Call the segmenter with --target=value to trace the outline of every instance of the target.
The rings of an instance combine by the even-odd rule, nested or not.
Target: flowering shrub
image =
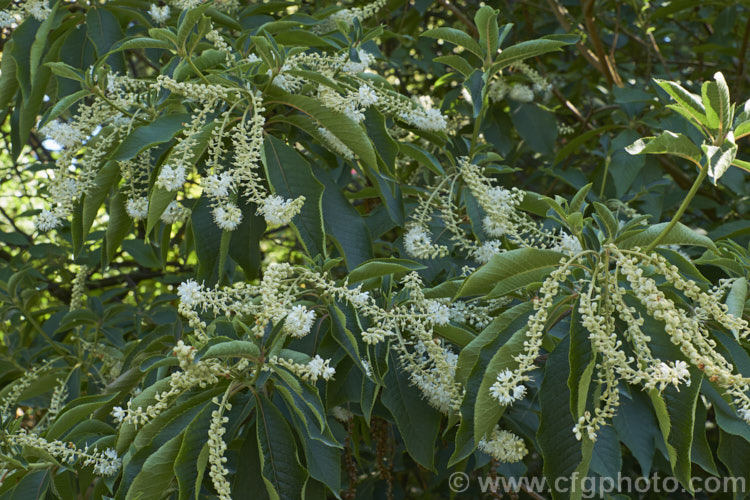
[[[33,0],[4,2],[0,103],[5,122],[3,214],[0,256],[2,347],[0,361],[0,493],[7,498],[295,498],[450,497],[450,474],[559,477],[672,475],[691,494],[693,475],[750,475],[750,326],[745,318],[749,261],[742,138],[750,134],[750,103],[734,104],[723,71],[684,73],[686,84],[677,83],[650,27],[651,6],[619,12],[608,52],[588,7],[578,30],[561,4],[549,2],[555,16],[539,17],[540,38],[498,21],[517,13],[470,6],[471,16],[451,4],[381,0],[357,6],[200,0],[79,2]],[[619,36],[645,43],[664,68],[652,71],[614,61]],[[548,491],[553,498],[582,497],[581,487]],[[736,80],[741,91],[747,73],[741,63]],[[695,21],[677,9],[675,23]]]

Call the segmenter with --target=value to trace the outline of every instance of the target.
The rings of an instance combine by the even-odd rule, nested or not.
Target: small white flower
[[[532,102],[534,98],[534,93],[532,89],[527,86],[523,84],[515,84],[511,89],[509,94],[509,98],[519,102],[526,103]]]
[[[122,422],[126,415],[126,411],[121,407],[117,406],[112,409],[111,413],[115,421],[118,423]]]
[[[53,212],[45,209],[38,215],[35,221],[35,226],[38,231],[47,231],[52,229],[60,225],[61,221],[59,217]]]
[[[233,189],[233,178],[230,172],[222,172],[218,175],[214,174],[203,179],[202,185],[204,192],[210,196],[216,198],[222,198],[227,196]]]
[[[561,232],[561,239],[557,245],[556,245],[555,249],[563,253],[570,255],[574,255],[581,252],[582,248],[579,240],[573,236],[565,232]]]
[[[365,84],[359,87],[358,94],[357,93],[359,104],[365,108],[375,104],[378,102],[378,97],[375,91],[369,86],[369,85]]]
[[[492,257],[500,252],[501,248],[501,242],[497,240],[490,240],[483,243],[480,247],[475,250],[474,255],[476,259],[479,263],[484,264],[490,261]]]
[[[276,195],[270,195],[265,199],[257,211],[259,214],[263,215],[267,223],[274,225],[283,225],[288,224],[301,208],[305,198],[301,197],[294,200],[287,200],[280,196]]]
[[[317,355],[307,363],[307,368],[313,381],[321,377],[329,381],[335,374],[335,369],[329,366],[329,360],[324,360],[318,355]]]
[[[160,217],[162,221],[168,224],[172,224],[180,221],[185,220],[190,212],[190,210],[182,206],[178,201],[173,200],[167,207]]]
[[[497,426],[490,437],[485,436],[478,444],[478,448],[491,456],[497,460],[503,462],[517,462],[523,459],[528,452],[524,442],[521,438],[508,431],[501,430]]]
[[[132,198],[127,200],[126,205],[126,211],[131,218],[135,220],[142,220],[147,218],[148,212],[148,207],[149,203],[147,197],[140,197],[138,198]]]
[[[170,14],[170,9],[168,5],[160,7],[155,4],[151,4],[151,9],[150,7],[149,13],[156,23],[162,24],[166,22],[169,18]]]
[[[84,138],[83,133],[72,124],[56,120],[47,124],[39,130],[43,134],[65,148],[70,148],[81,143]]]
[[[306,336],[310,331],[313,325],[315,317],[314,311],[308,309],[302,305],[297,305],[292,307],[291,311],[287,315],[284,324],[284,330],[292,336],[299,338]]]
[[[217,225],[223,230],[232,231],[238,227],[242,219],[242,212],[234,203],[227,203],[226,204],[218,206],[213,210],[214,219]]]
[[[181,302],[188,307],[192,307],[200,303],[202,299],[202,286],[190,278],[188,281],[181,283],[178,287],[178,295]]]
[[[521,384],[516,385],[512,383],[514,376],[514,374],[507,368],[498,373],[496,381],[490,388],[490,395],[499,401],[501,405],[512,405],[514,401],[519,400],[524,398],[526,394],[526,387]]]
[[[162,166],[158,177],[156,181],[156,185],[168,191],[175,191],[179,189],[184,185],[186,178],[186,170],[184,166],[180,165],[176,167],[167,164]]]
[[[247,62],[253,64],[251,63],[260,62],[261,60],[261,58],[256,55],[257,54],[252,53],[247,56],[246,61]]]

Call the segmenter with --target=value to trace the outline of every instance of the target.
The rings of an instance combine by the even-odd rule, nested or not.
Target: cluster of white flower
[[[149,201],[147,197],[143,196],[144,197],[132,198],[128,199],[126,203],[126,211],[129,216],[133,219],[137,221],[146,219],[148,215],[148,211]]]
[[[81,308],[85,305],[86,298],[85,295],[86,286],[85,288],[85,281],[88,275],[88,267],[85,265],[81,265],[78,270],[72,283],[71,294],[70,311]]]
[[[349,160],[353,160],[357,158],[356,154],[328,129],[324,127],[318,127],[317,131],[322,136],[326,143],[330,146],[332,150]]]
[[[304,203],[305,198],[301,196],[293,200],[286,199],[277,195],[270,195],[263,200],[262,205],[258,208],[257,213],[264,216],[267,223],[273,225],[285,225],[290,223],[294,216],[298,214]]]
[[[420,224],[413,224],[408,229],[404,236],[404,246],[408,254],[415,257],[424,259],[442,257],[448,254],[448,248],[444,245],[436,245],[432,243],[431,236],[429,232],[425,226]]]
[[[10,419],[15,418],[15,407],[21,394],[38,378],[45,369],[42,367],[33,367],[13,383],[12,387],[2,400],[0,407],[0,424],[4,424]]]
[[[67,380],[61,378],[56,385],[52,395],[46,418],[47,424],[54,422],[57,416],[64,406],[69,394]]]
[[[210,465],[209,475],[218,494],[220,500],[231,500],[231,488],[229,483],[226,478],[229,472],[225,465],[227,459],[224,455],[227,447],[223,437],[226,432],[224,425],[229,421],[228,417],[224,416],[222,412],[231,410],[232,406],[227,400],[227,392],[224,397],[220,402],[217,397],[212,399],[213,403],[219,405],[219,408],[213,411],[211,415],[211,421],[208,433],[208,448],[209,454],[208,461]]]
[[[190,215],[191,211],[186,207],[182,206],[178,201],[174,200],[169,204],[160,217],[163,222],[167,224],[172,224],[186,220]]]
[[[497,374],[496,380],[490,388],[490,393],[492,397],[498,400],[500,404],[504,406],[508,405],[512,405],[514,401],[523,399],[526,395],[526,387],[522,384],[515,385],[514,375],[509,369],[505,369]],[[507,383],[512,380],[514,381],[511,383]]]
[[[241,209],[231,202],[227,202],[214,208],[213,213],[214,221],[222,230],[229,231],[234,231],[239,225],[243,218]]]
[[[6,441],[13,446],[24,446],[40,450],[69,465],[73,465],[80,460],[82,468],[93,466],[94,473],[101,476],[111,476],[117,473],[121,467],[122,463],[115,450],[110,448],[100,452],[97,448],[89,449],[87,444],[82,450],[72,444],[56,440],[49,441],[22,428],[17,433],[4,435]]]
[[[301,338],[309,334],[315,319],[315,312],[307,309],[304,305],[294,305],[287,315],[284,324],[284,331],[293,337]]]
[[[529,453],[523,440],[509,431],[501,430],[496,426],[491,435],[483,437],[478,444],[478,448],[500,462],[519,462]]]
[[[45,20],[51,12],[48,0],[26,0],[17,5],[12,1],[9,8],[0,11],[0,28],[9,28],[20,24],[25,18],[30,16],[39,21]]]
[[[314,31],[321,34],[329,32],[337,28],[337,22],[341,22],[347,27],[353,26],[355,17],[361,22],[373,16],[386,5],[387,0],[377,0],[361,7],[341,9],[330,16],[323,22],[314,27]]]
[[[410,380],[422,393],[429,404],[446,415],[457,408],[457,396],[454,382],[458,355],[452,352],[451,348],[444,348],[441,356],[433,357],[428,352],[429,347],[421,340],[414,345],[415,354],[411,356],[402,356],[402,361],[406,361],[404,365],[405,369],[410,372]]]
[[[223,198],[228,197],[230,193],[234,190],[232,173],[227,172],[222,172],[218,174],[213,174],[203,178],[201,184],[204,193],[213,198]]]
[[[186,168],[182,165],[173,166],[169,164],[164,164],[161,168],[158,176],[156,180],[156,186],[164,189],[168,191],[177,191],[185,184],[186,176]]]
[[[181,370],[171,374],[168,379],[169,389],[154,395],[154,402],[145,407],[133,405],[137,398],[128,401],[126,408],[114,407],[111,414],[118,423],[130,423],[136,427],[144,425],[167,409],[172,401],[181,394],[188,390],[196,387],[205,388],[217,384],[220,377],[226,376],[228,370],[221,362],[212,359],[193,362],[196,348],[185,344],[181,339],[173,349],[173,354],[178,358]],[[243,360],[236,364],[242,368],[247,366],[247,360]]]
[[[170,15],[170,7],[167,5],[159,6],[155,4],[151,4],[149,11],[149,14],[155,22],[159,24],[163,24],[169,19]]]
[[[507,97],[518,102],[527,103],[532,102],[536,94],[541,96],[544,101],[549,98],[552,87],[549,82],[536,71],[525,63],[518,62],[513,65],[512,69],[522,74],[530,80],[532,84],[531,86],[524,83],[516,82],[508,83],[502,75],[491,82],[488,87],[488,95],[493,102],[497,102],[502,100]]]
[[[327,380],[332,379],[335,374],[335,368],[330,366],[330,360],[321,358],[319,355],[316,355],[306,363],[298,363],[293,360],[280,357],[274,356],[268,360],[268,364],[263,366],[265,370],[270,369],[270,366],[276,366],[285,368],[296,375],[301,379],[315,383],[320,379]]]

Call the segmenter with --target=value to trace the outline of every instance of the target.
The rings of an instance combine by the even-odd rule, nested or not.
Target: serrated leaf
[[[440,56],[433,59],[434,62],[450,66],[461,73],[462,75],[467,76],[474,71],[474,67],[464,58],[458,55],[452,54],[453,55]]]
[[[548,37],[521,42],[502,50],[500,54],[496,57],[489,71],[489,75],[493,75],[504,68],[512,65],[517,62],[544,54],[549,52],[560,51],[563,47],[577,42],[580,37],[569,35],[565,35],[562,37]]]
[[[294,437],[284,416],[266,396],[260,393],[255,393],[257,407],[257,437],[260,450],[262,477],[270,496],[274,498],[297,498],[303,489],[308,475],[306,471],[300,464]]]
[[[264,143],[264,147],[262,151],[262,158],[269,181],[275,193],[289,199],[294,199],[301,195],[305,197],[305,202],[299,214],[292,219],[292,223],[309,255],[314,256],[318,254],[326,255],[324,225],[322,207],[322,198],[324,191],[324,187],[314,176],[308,162],[296,151],[277,138],[267,134]]]
[[[476,55],[481,59],[483,59],[482,47],[472,38],[464,32],[453,28],[443,27],[439,28],[431,29],[421,33],[421,36],[437,39],[442,39],[458,46],[462,47]]]
[[[535,282],[542,281],[553,270],[557,267],[563,255],[558,252],[544,249],[522,248],[500,253],[493,256],[489,262],[470,275],[464,282],[456,295],[457,298],[474,295],[484,295],[489,294],[490,297],[497,297],[505,295]]]
[[[676,101],[678,106],[684,111],[684,115],[700,128],[701,125],[705,125],[707,121],[706,114],[706,110],[699,96],[688,91],[677,83],[664,80],[655,79],[654,81]]]
[[[371,259],[361,264],[349,273],[348,280],[349,284],[354,284],[369,279],[397,273],[408,272],[425,269],[425,266],[409,260],[393,258],[384,258],[380,259]]]
[[[201,359],[236,357],[246,358],[255,361],[259,360],[260,355],[260,351],[257,345],[250,341],[234,340],[213,345],[206,350]]]
[[[499,31],[497,21],[499,11],[484,4],[476,13],[474,19],[479,35],[479,44],[487,56],[492,57],[497,52]]]
[[[184,124],[190,121],[190,115],[186,114],[171,114],[160,116],[148,124],[135,128],[131,134],[126,137],[112,154],[111,159],[119,161],[129,160],[133,158],[143,151],[155,145],[169,141],[179,132],[184,129]]]
[[[570,393],[567,384],[570,372],[568,359],[569,347],[569,338],[565,337],[550,354],[545,367],[539,397],[541,415],[536,437],[543,460],[544,476],[558,487],[556,479],[562,477],[574,479],[572,475],[574,471],[579,473],[577,477],[586,477],[594,446],[589,440],[578,441],[572,430],[575,423],[571,410]],[[581,497],[580,487],[573,490],[563,491],[555,489],[551,491],[553,499]],[[570,484],[566,480],[566,487]]]
[[[677,223],[667,235],[660,241],[660,245],[693,245],[706,247],[716,251],[718,251],[717,247],[711,239],[706,236],[699,234],[681,223]],[[623,238],[618,238],[616,244],[621,248],[626,249],[636,247],[645,248],[655,239],[668,224],[666,222],[650,226],[645,230],[637,234]]]
[[[434,471],[435,443],[439,432],[441,415],[424,400],[419,390],[409,381],[408,374],[402,369],[398,369],[399,362],[393,350],[388,353],[390,368],[385,377],[386,386],[383,390],[381,400],[384,406],[388,409],[395,420],[409,455],[424,468]]]
[[[748,286],[747,281],[745,277],[739,277],[733,284],[726,298],[726,303],[729,313],[737,318],[742,318],[747,298]],[[739,331],[733,330],[732,332],[736,340],[739,340]]]
[[[725,140],[721,147],[705,144],[702,147],[707,159],[708,165],[708,175],[713,181],[714,185],[726,172],[735,160],[738,148],[730,131],[730,138]]]
[[[678,156],[689,160],[698,165],[703,155],[700,148],[691,140],[685,135],[668,131],[664,131],[661,135],[654,137],[648,137],[639,139],[629,146],[625,148],[627,152],[633,155],[640,154],[669,154]]]
[[[491,434],[498,421],[508,407],[501,405],[497,399],[492,396],[490,389],[497,379],[497,374],[506,369],[512,370],[519,364],[514,358],[523,351],[526,338],[527,329],[524,327],[514,333],[509,340],[500,347],[489,362],[484,373],[474,404],[474,442],[477,443],[487,435]]]

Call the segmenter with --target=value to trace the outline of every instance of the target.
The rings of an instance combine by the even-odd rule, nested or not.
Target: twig
[[[474,24],[459,8],[454,5],[448,0],[438,0],[440,4],[450,10],[467,28],[474,37],[478,37],[479,35],[478,31]]]

